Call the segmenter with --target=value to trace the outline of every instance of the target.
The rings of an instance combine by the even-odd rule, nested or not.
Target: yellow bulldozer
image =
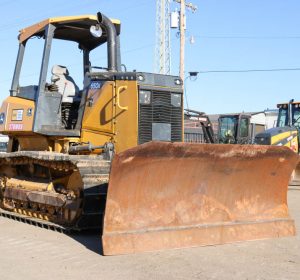
[[[120,21],[110,19],[100,12],[94,15],[51,18],[19,31],[19,49],[9,97],[5,99],[0,110],[0,132],[9,136],[8,151],[0,154],[0,213],[6,217],[38,223],[46,227],[83,230],[87,228],[102,227],[103,253],[110,255],[215,244],[254,239],[295,235],[294,221],[289,217],[287,203],[287,187],[290,175],[298,160],[298,156],[286,147],[235,145],[207,145],[183,143],[183,95],[182,82],[179,77],[134,71],[122,71],[120,49]],[[54,64],[50,69],[49,60],[52,43],[55,39],[73,43],[82,53],[82,60],[73,63],[83,62],[83,85],[77,85],[69,72],[67,65]],[[20,85],[22,63],[29,40],[36,40],[44,45],[38,85]],[[107,57],[107,66],[95,66],[89,53],[98,51]],[[100,52],[101,46],[106,46],[104,54]]]

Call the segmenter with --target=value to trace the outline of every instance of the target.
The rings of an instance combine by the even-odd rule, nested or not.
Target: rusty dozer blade
[[[294,221],[289,217],[287,203],[287,190],[289,178],[298,160],[298,156],[286,147],[243,145],[223,145],[150,142],[128,150],[115,156],[112,164],[104,222],[104,229],[102,238],[104,255],[126,254],[138,252],[227,243],[238,241],[295,235]]]
[[[291,178],[290,179],[289,185],[296,186],[300,186],[300,160],[299,160],[297,165],[295,169],[292,174]]]

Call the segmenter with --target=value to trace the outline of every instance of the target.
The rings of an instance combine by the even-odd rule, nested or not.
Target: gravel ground
[[[62,234],[50,231],[0,217],[0,279],[6,280],[65,279],[77,280],[82,279],[169,279],[226,279],[300,279],[300,236],[268,240],[252,241],[232,244],[166,251],[160,252],[111,257],[105,257],[101,255],[100,236],[94,233],[87,233],[70,237]],[[292,217],[296,220],[297,229],[300,233],[300,189],[292,188],[289,191],[289,204]]]

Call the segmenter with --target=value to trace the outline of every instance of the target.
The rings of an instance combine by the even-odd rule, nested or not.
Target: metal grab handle
[[[116,103],[119,108],[119,109],[124,110],[128,110],[128,106],[123,107],[123,106],[120,105],[120,94],[121,90],[125,89],[123,90],[125,90],[129,87],[125,86],[120,86],[117,91],[116,96]]]

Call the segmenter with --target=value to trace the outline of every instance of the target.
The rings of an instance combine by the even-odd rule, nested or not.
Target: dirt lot
[[[72,237],[32,226],[0,217],[0,279],[8,280],[63,279],[146,279],[273,279],[300,279],[300,236],[294,237],[269,240],[255,241],[217,246],[203,247],[133,255],[112,257],[104,257],[100,254],[101,250],[99,236],[92,234],[77,235]],[[292,217],[296,220],[297,228],[300,234],[300,189],[289,189],[289,203]]]

